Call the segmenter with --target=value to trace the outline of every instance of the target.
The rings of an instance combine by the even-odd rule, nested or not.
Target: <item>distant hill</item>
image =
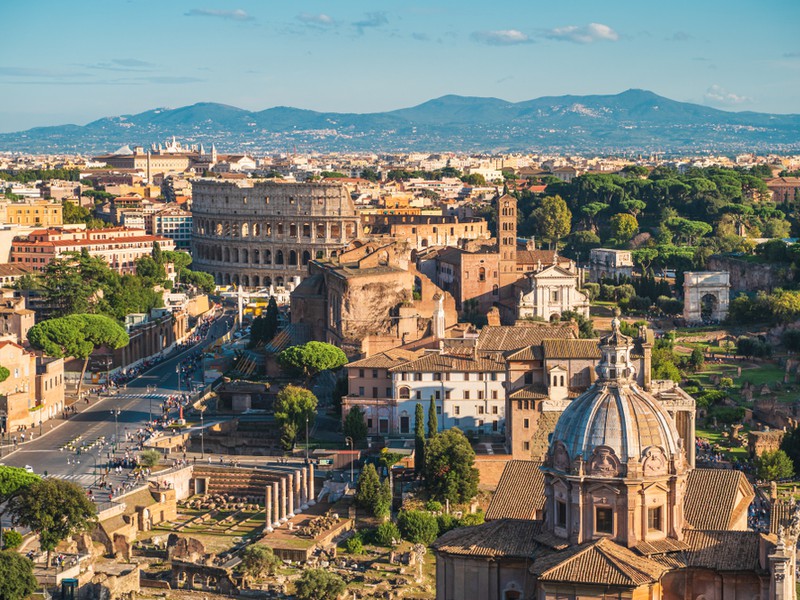
[[[277,107],[255,112],[215,103],[200,103],[175,109],[154,109],[139,114],[103,118],[82,126],[70,125],[36,128],[21,132],[0,135],[0,151],[97,153],[111,151],[124,144],[145,146],[175,136],[186,143],[216,143],[218,150],[260,153],[291,150],[306,151],[452,151],[479,152],[540,151],[598,154],[636,152],[797,152],[800,148],[800,115],[781,115],[747,112],[729,112],[694,104],[674,101],[645,90],[630,90],[614,95],[544,97],[516,103],[498,99],[448,95],[408,108],[388,112],[364,114],[324,113],[287,107]]]

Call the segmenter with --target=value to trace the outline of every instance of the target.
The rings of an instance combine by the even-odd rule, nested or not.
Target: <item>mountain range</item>
[[[137,114],[102,118],[84,126],[70,125],[33,128],[22,132],[0,134],[0,151],[18,151],[34,153],[96,153],[112,151],[123,144],[146,146],[174,136],[185,143],[216,144],[218,150],[261,154],[280,151],[365,152],[455,151],[460,152],[551,152],[580,154],[663,153],[734,153],[751,151],[785,153],[800,151],[800,115],[724,111],[696,104],[675,101],[644,90],[633,89],[614,95],[599,95],[546,97],[515,103],[495,98],[444,96],[413,107],[386,112],[364,114],[319,112],[288,107],[251,111],[216,103],[200,103],[175,109],[159,108]]]

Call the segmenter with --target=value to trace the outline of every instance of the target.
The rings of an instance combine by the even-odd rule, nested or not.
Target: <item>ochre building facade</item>
[[[264,180],[217,181],[201,179],[193,182],[193,235],[192,244],[194,267],[212,274],[219,285],[241,285],[246,288],[282,286],[292,281],[298,282],[308,276],[308,263],[312,260],[324,260],[336,255],[361,233],[360,221],[347,190],[339,183],[282,183]]]

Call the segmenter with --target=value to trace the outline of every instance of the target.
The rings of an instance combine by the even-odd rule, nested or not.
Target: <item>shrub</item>
[[[585,283],[583,286],[583,290],[588,296],[590,301],[596,300],[600,295],[600,284],[596,283]]]
[[[426,512],[425,511],[401,511],[398,517],[398,528],[403,538],[412,543],[421,543],[427,546],[431,544],[436,538],[438,534],[438,525],[436,517]]]
[[[160,461],[162,454],[156,450],[152,449],[148,449],[140,453],[139,461],[142,466],[150,468],[156,465]]]
[[[429,500],[425,505],[425,510],[432,512],[441,512],[443,509],[443,505],[439,502],[435,500]]]
[[[392,540],[401,540],[401,535],[399,529],[392,521],[386,521],[377,527],[372,536],[375,544],[388,547],[392,545]]]
[[[364,549],[361,535],[357,533],[346,540],[344,545],[345,549],[349,554],[356,555],[360,555],[364,553]]]
[[[461,526],[472,526],[479,525],[485,522],[484,514],[481,510],[480,512],[466,514],[461,520],[460,523]]]
[[[4,548],[7,550],[13,550],[17,548],[22,544],[23,540],[23,536],[18,532],[14,530],[9,529],[3,532],[3,538]]]
[[[441,535],[451,530],[461,526],[461,524],[458,519],[449,514],[442,514],[437,516],[437,523],[439,535]]]

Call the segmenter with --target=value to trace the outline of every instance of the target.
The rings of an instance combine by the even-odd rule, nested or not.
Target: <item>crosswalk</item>
[[[95,476],[90,473],[88,474],[80,474],[58,475],[54,475],[55,477],[77,483],[88,484],[93,483],[97,478],[98,480],[99,475]]]
[[[162,393],[141,393],[137,394],[127,393],[122,394],[118,394],[114,395],[114,398],[125,399],[140,399],[165,400],[175,395],[166,394]]]

